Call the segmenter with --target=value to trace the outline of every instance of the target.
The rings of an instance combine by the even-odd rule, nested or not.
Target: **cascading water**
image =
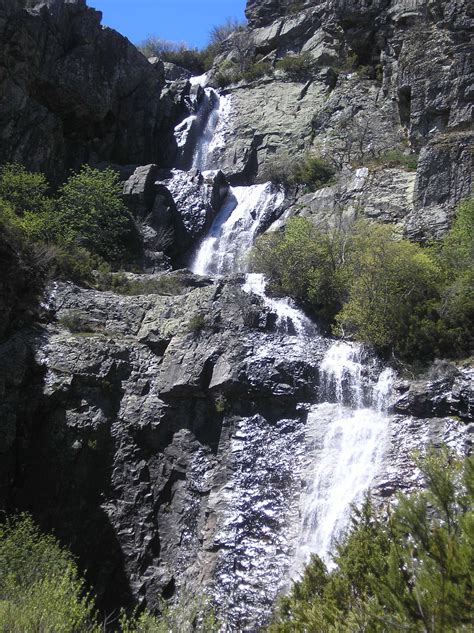
[[[220,275],[244,271],[246,267],[245,259],[259,230],[284,200],[284,195],[281,189],[277,189],[270,183],[243,187],[232,187],[222,208],[215,218],[208,235],[203,241],[192,264],[192,270],[197,274]]]
[[[338,341],[327,348],[319,367],[320,381],[319,403],[309,407],[305,432],[299,419],[281,420],[271,425],[262,416],[242,417],[236,422],[230,450],[229,466],[232,473],[223,490],[216,490],[216,499],[226,499],[221,517],[216,526],[213,542],[219,553],[215,567],[213,595],[226,621],[225,631],[256,630],[268,615],[272,601],[290,576],[297,577],[312,552],[317,553],[327,561],[331,545],[347,524],[351,504],[359,502],[378,475],[385,455],[390,420],[386,412],[393,376],[390,370],[380,371],[374,361],[365,362],[360,346]],[[271,223],[284,201],[284,192],[270,183],[243,187],[233,187],[191,263],[193,273],[218,277],[247,270],[246,258],[256,236]],[[328,343],[317,334],[313,323],[288,299],[267,297],[265,279],[261,274],[248,273],[243,288],[245,292],[258,295],[277,318],[275,332],[253,336],[248,363],[276,368],[280,356],[310,363],[315,350]],[[217,96],[195,145],[192,164],[198,170],[216,166],[211,152],[224,143],[229,120],[230,98]]]
[[[190,101],[191,114],[175,127],[174,133],[179,151],[178,167],[186,169],[197,169],[201,171],[209,170],[214,168],[213,153],[223,146],[225,139],[225,131],[230,114],[231,104],[231,97],[220,95],[217,91],[209,87],[203,88],[207,78],[205,74],[191,79],[190,83],[195,94]]]
[[[321,398],[324,402],[311,408],[307,425],[307,464],[305,478],[306,488],[302,500],[302,526],[291,575],[298,576],[311,553],[317,553],[330,566],[329,552],[334,541],[346,526],[352,504],[360,502],[363,494],[373,483],[382,465],[389,434],[389,418],[386,414],[393,375],[390,369],[383,370],[376,383],[364,388],[363,379],[364,367],[359,346],[338,341],[328,349],[320,366],[322,391]],[[370,406],[373,401],[376,408]]]

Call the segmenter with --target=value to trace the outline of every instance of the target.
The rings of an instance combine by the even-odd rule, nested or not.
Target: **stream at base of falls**
[[[330,551],[334,542],[347,527],[352,504],[360,503],[365,492],[372,487],[381,491],[385,481],[395,480],[396,458],[409,464],[409,450],[428,437],[425,428],[410,427],[410,420],[404,422],[412,431],[413,442],[400,441],[388,412],[395,375],[359,344],[328,339],[319,335],[316,325],[288,298],[275,298],[267,295],[264,276],[247,272],[248,254],[257,236],[277,220],[282,211],[285,196],[282,189],[269,183],[230,188],[228,196],[194,255],[191,268],[195,274],[212,276],[218,281],[227,275],[246,274],[242,290],[260,301],[266,311],[275,315],[273,330],[252,339],[249,363],[263,364],[270,359],[276,366],[290,357],[314,367],[317,377],[311,402],[301,402],[299,416],[269,421],[259,414],[232,420],[231,453],[227,465],[225,484],[211,493],[209,507],[219,506],[212,546],[217,553],[209,592],[224,623],[222,631],[256,631],[268,620],[275,598],[300,576],[311,554],[316,553],[331,567]],[[222,97],[210,88],[205,88],[205,96],[198,111],[177,128],[178,144],[189,145],[183,131],[196,127],[201,131],[187,151],[196,169],[219,169],[211,150],[224,142],[232,123],[232,97]]]

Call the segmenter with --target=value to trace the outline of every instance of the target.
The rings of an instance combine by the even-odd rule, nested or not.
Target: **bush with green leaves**
[[[281,184],[288,187],[299,185],[304,185],[308,191],[314,191],[322,187],[330,184],[335,173],[334,169],[320,156],[308,152],[304,156],[299,158],[291,157],[286,153],[282,152],[275,155],[269,159],[259,174],[259,182],[271,181],[276,184]]]
[[[289,54],[277,61],[276,66],[277,69],[283,71],[290,80],[297,82],[307,81],[313,75],[315,68],[315,63],[314,59],[308,51],[298,54]]]
[[[122,612],[119,622],[120,633],[216,633],[222,629],[216,618],[212,607],[205,596],[181,594],[176,603],[170,604],[163,600],[160,601],[160,616],[156,617],[147,612],[129,615]]]
[[[343,259],[346,248],[346,235],[338,228],[328,229],[324,231],[318,230],[311,221],[305,218],[296,217],[289,220],[284,231],[265,234],[258,238],[250,256],[250,263],[253,270],[264,273],[271,291],[291,296],[306,306],[310,306],[315,316],[326,324],[330,324],[341,307],[345,290],[343,275]]]
[[[366,222],[359,222],[354,227],[349,256],[345,263],[348,284],[346,302],[336,318],[340,333],[354,334],[358,339],[372,344],[381,349],[393,349],[407,356],[408,350],[403,349],[403,343],[414,336],[420,324],[420,312],[428,301],[438,298],[441,279],[441,272],[436,263],[419,245],[400,238],[392,226],[370,224]]]
[[[131,259],[132,254],[137,247],[136,232],[132,219],[123,203],[118,174],[111,169],[98,170],[86,165],[77,173],[71,175],[61,188],[57,196],[47,195],[48,185],[43,175],[27,171],[22,165],[7,164],[0,168],[0,226],[16,234],[24,243],[25,248],[40,253],[48,271],[54,276],[76,280],[86,279],[90,282],[92,269],[107,261],[117,265],[125,263]]]
[[[98,626],[92,598],[78,572],[76,564],[70,553],[59,545],[54,537],[42,534],[29,516],[23,514],[0,525],[0,631],[7,633],[23,633],[27,631],[52,631],[63,633],[92,633],[101,630]]]
[[[408,495],[398,494],[397,501],[384,510],[376,509],[369,496],[360,510],[353,511],[350,529],[335,546],[332,556],[336,567],[329,572],[321,559],[314,555],[301,579],[294,584],[289,594],[280,600],[273,622],[269,628],[270,633],[293,633],[311,631],[323,631],[329,633],[352,633],[356,631],[384,632],[401,630],[435,633],[472,631],[474,605],[472,601],[474,558],[474,458],[461,460],[447,449],[429,450],[425,458],[416,460],[425,480],[426,490]]]
[[[270,290],[292,296],[310,309],[326,328],[337,334],[348,336],[375,346],[381,354],[391,353],[408,362],[429,360],[437,356],[457,358],[471,354],[474,319],[474,291],[473,204],[471,199],[461,204],[451,229],[440,242],[427,248],[403,239],[393,226],[370,223],[362,220],[349,224],[334,216],[326,226],[317,228],[309,219],[298,217],[289,220],[284,231],[263,235],[257,240],[250,258],[253,269],[266,275]]]
[[[132,222],[121,196],[121,187],[118,174],[113,169],[97,170],[85,164],[78,173],[72,174],[61,188],[56,202],[55,229],[57,241],[65,245],[72,245],[84,248],[93,254],[113,262],[123,261],[126,255],[127,242],[132,232]]]

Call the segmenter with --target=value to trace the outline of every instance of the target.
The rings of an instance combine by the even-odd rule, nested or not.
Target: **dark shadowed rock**
[[[164,83],[162,66],[153,67],[127,39],[111,29],[100,27],[101,14],[79,0],[66,2],[59,0],[37,3],[31,8],[21,8],[22,3],[2,3],[0,10],[0,89],[2,96],[0,107],[0,161],[11,160],[22,162],[31,169],[44,170],[56,183],[71,167],[76,168],[82,163],[104,160],[120,163],[144,164],[151,161],[169,165],[174,158],[175,146],[172,128],[179,115],[179,108],[168,95],[162,94]]]

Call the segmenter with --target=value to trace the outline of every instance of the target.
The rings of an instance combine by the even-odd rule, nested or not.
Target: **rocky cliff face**
[[[165,89],[163,64],[151,65],[125,37],[110,29],[100,27],[101,13],[86,6],[86,0],[33,2],[3,0],[0,4],[0,161],[18,161],[35,170],[44,170],[55,183],[71,168],[76,168],[85,162],[109,161],[124,164],[154,162],[172,164],[175,145],[172,128],[179,114],[179,107]]]
[[[332,341],[318,337],[301,340],[275,327],[276,316],[257,298],[242,291],[239,278],[217,283],[185,273],[167,273],[155,276],[171,294],[127,296],[82,289],[66,282],[49,287],[41,327],[20,332],[1,347],[2,421],[8,432],[2,434],[2,504],[30,509],[46,528],[55,530],[76,552],[98,591],[101,606],[107,610],[140,601],[155,609],[160,595],[170,598],[179,590],[196,594],[209,590],[230,631],[247,630],[264,622],[287,574],[298,537],[300,504],[306,489],[305,470],[320,458],[323,434],[315,448],[313,433],[324,433],[327,405],[315,405],[326,398],[319,365]],[[472,408],[472,369],[443,368],[423,383],[397,383],[392,402],[394,416],[383,442],[390,442],[385,464],[373,486],[382,498],[418,482],[410,454],[426,442],[445,442],[464,451],[470,434],[461,420],[469,421]],[[379,369],[369,363],[363,381],[368,389]],[[307,428],[308,411],[312,412],[312,426]]]
[[[0,350],[0,502],[2,509],[28,509],[47,529],[53,529],[78,554],[105,610],[143,602],[154,610],[160,597],[209,592],[229,631],[257,630],[267,620],[276,594],[287,584],[300,536],[315,464],[321,462],[334,417],[377,408],[377,394],[384,396],[383,431],[384,462],[371,481],[380,499],[419,483],[410,453],[428,442],[445,442],[462,452],[471,447],[473,368],[439,364],[424,379],[384,384],[381,364],[366,350],[345,346],[345,359],[333,341],[297,328],[291,318],[305,319],[295,308],[243,287],[243,274],[214,279],[185,271],[159,272],[189,262],[189,253],[220,216],[221,225],[234,210],[224,204],[231,183],[250,184],[283,151],[292,161],[312,150],[339,164],[337,181],[311,194],[295,187],[261,219],[253,208],[248,221],[255,231],[282,225],[293,214],[308,214],[321,223],[335,213],[362,213],[377,220],[400,223],[411,237],[422,240],[445,231],[454,206],[470,189],[469,75],[467,37],[467,2],[388,2],[249,0],[247,10],[254,51],[272,61],[307,50],[314,63],[306,81],[293,81],[283,73],[231,87],[221,102],[189,82],[185,71],[146,61],[122,36],[100,26],[100,15],[80,0],[67,2],[13,3],[0,5],[1,160],[15,159],[59,175],[85,160],[121,163],[126,201],[140,223],[149,274],[127,276],[137,294],[128,296],[62,283],[50,284],[34,328],[25,321],[6,332]],[[1,240],[0,311],[12,322],[27,309],[14,303],[23,283],[21,255]],[[192,123],[206,104],[215,104],[198,123],[204,135],[212,113],[222,116],[206,164],[215,171],[163,169],[194,164]],[[399,165],[374,164],[382,153],[393,148],[419,156],[416,172]],[[233,55],[232,37],[225,45],[222,59]],[[175,134],[173,128],[188,113],[189,119]],[[355,69],[344,66],[355,53]]]
[[[298,161],[305,152],[314,152],[327,158],[338,169],[347,169],[355,163],[371,168],[357,180],[364,199],[369,198],[368,215],[401,223],[412,238],[423,239],[446,230],[453,207],[470,192],[472,165],[472,93],[472,61],[468,34],[473,25],[466,3],[402,1],[354,2],[345,1],[303,2],[270,0],[262,2],[248,2],[250,51],[272,63],[274,76],[240,84],[229,89],[232,136],[221,150],[219,164],[226,173],[257,177],[283,153],[289,160]],[[344,173],[336,191],[321,193],[332,204],[342,197],[345,207],[366,210],[354,190],[350,191],[351,174]],[[297,82],[274,65],[285,56],[305,54],[313,67]],[[416,175],[401,169],[386,169],[383,158],[385,151],[394,149],[419,157]],[[224,55],[225,59],[235,59],[235,51],[231,46]],[[306,206],[308,199],[296,201],[298,206]],[[373,200],[378,200],[376,211]]]

